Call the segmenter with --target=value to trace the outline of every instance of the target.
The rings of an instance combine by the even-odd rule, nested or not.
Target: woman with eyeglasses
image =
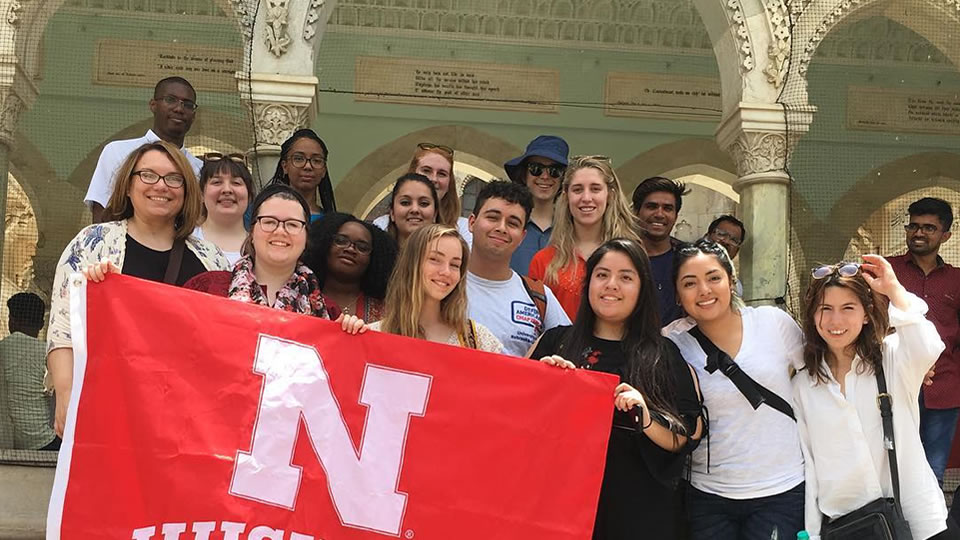
[[[913,539],[957,538],[955,531],[947,532],[947,515],[943,492],[927,461],[919,434],[918,399],[925,378],[945,347],[934,325],[925,318],[927,304],[901,286],[889,262],[878,255],[863,255],[864,262],[821,266],[815,269],[804,300],[803,327],[806,338],[802,359],[792,382],[798,423],[806,461],[806,529],[812,537],[832,538],[844,521],[840,518],[868,505],[884,506],[880,500],[896,497]],[[895,474],[878,403],[880,393],[888,394],[892,410],[892,432],[897,465]],[[887,390],[880,390],[880,378]]]
[[[707,415],[707,444],[700,445],[692,454],[687,499],[688,523],[692,540],[791,539],[804,527],[804,463],[797,424],[792,410],[793,396],[789,370],[802,357],[803,335],[789,314],[772,306],[745,307],[735,293],[735,271],[726,250],[715,242],[703,239],[676,250],[673,275],[679,302],[686,316],[667,325],[662,333],[676,344],[687,363],[696,370]]]
[[[243,255],[231,272],[210,272],[194,277],[185,287],[231,298],[235,300],[328,319],[334,318],[328,310],[323,298],[317,276],[301,261],[307,246],[310,208],[299,192],[284,184],[272,184],[263,189],[254,202],[252,208],[252,225],[243,249]]]
[[[351,215],[334,212],[310,227],[309,242],[310,248],[304,260],[316,275],[328,307],[338,307],[340,312],[347,315],[354,315],[367,322],[374,322],[382,319],[387,285],[397,257],[397,244],[385,233],[378,228]]]
[[[311,222],[320,219],[325,213],[335,211],[336,207],[332,185],[328,170],[329,153],[323,140],[311,129],[299,129],[281,145],[280,158],[271,183],[280,183],[290,186],[300,194],[309,205]]]
[[[573,325],[551,328],[535,343],[528,356],[557,367],[586,369],[618,375],[621,381],[612,397],[615,410],[593,534],[595,540],[669,539],[678,538],[681,506],[677,488],[688,455],[697,445],[702,434],[701,405],[695,377],[674,344],[659,334],[659,310],[649,261],[640,243],[625,239],[615,239],[606,242],[593,252],[586,263],[587,278],[582,286],[585,301],[581,303]]]
[[[73,361],[70,320],[69,275],[82,271],[90,280],[99,281],[112,272],[180,286],[193,277],[208,270],[226,270],[230,265],[219,249],[210,243],[192,236],[201,212],[201,192],[191,165],[176,147],[164,141],[142,145],[129,155],[117,171],[112,194],[104,211],[105,222],[83,228],[65,248],[57,266],[52,293],[52,302],[47,340],[47,360],[56,393],[55,431],[62,436],[72,383]]]
[[[244,225],[244,214],[254,193],[253,181],[242,154],[231,154],[209,153],[204,156],[199,180],[203,201],[201,224],[194,229],[194,236],[211,242],[221,249],[231,265],[235,264],[241,256],[241,249],[247,237],[247,231]]]
[[[427,177],[416,173],[407,173],[399,178],[395,183],[389,198],[389,204],[388,223],[385,230],[390,237],[395,240],[401,250],[409,237],[419,228],[437,222],[437,215],[440,203],[439,197],[434,185]]]
[[[456,228],[469,247],[472,243],[472,235],[469,230],[467,219],[461,216],[461,204],[453,172],[454,164],[454,150],[447,146],[430,143],[419,143],[412,159],[407,172],[425,176],[434,184],[439,200],[436,223]],[[388,230],[390,219],[389,214],[376,218],[373,223],[384,230]]]
[[[566,169],[560,194],[557,202],[550,245],[536,253],[532,259],[528,273],[529,277],[542,281],[551,288],[571,320],[576,316],[580,303],[583,283],[586,278],[586,261],[597,248],[606,241],[615,238],[625,238],[640,242],[634,224],[635,218],[623,193],[621,185],[608,158],[601,156],[574,156]]]

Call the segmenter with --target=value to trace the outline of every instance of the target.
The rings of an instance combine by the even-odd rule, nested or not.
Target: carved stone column
[[[717,132],[718,143],[731,155],[738,168],[739,179],[733,187],[741,196],[741,217],[747,230],[745,243],[740,253],[740,278],[743,284],[744,300],[751,305],[771,305],[786,294],[788,244],[789,240],[789,196],[791,179],[785,168],[792,145],[807,131],[813,112],[802,115],[792,113],[789,131],[782,106],[775,104],[740,103],[737,109],[722,122]]]
[[[0,62],[0,219],[0,223],[6,223],[6,211],[9,164],[9,156],[14,143],[18,123],[21,113],[25,110],[37,99],[37,89],[24,74],[18,64],[14,62]],[[4,235],[0,233],[0,268],[2,266]]]
[[[279,159],[280,145],[298,129],[308,126],[315,113],[315,97],[318,79],[312,76],[281,75],[266,73],[252,73],[249,78],[241,74],[237,75],[240,95],[250,108],[256,143],[248,152],[248,161],[252,164],[254,177],[262,186],[270,181],[275,171]]]

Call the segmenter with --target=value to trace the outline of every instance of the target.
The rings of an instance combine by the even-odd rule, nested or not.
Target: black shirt
[[[163,282],[172,250],[158,251],[151,249],[139,243],[128,234],[125,243],[125,253],[122,274],[158,282]],[[178,277],[175,282],[177,286],[181,286],[192,277],[207,270],[193,251],[185,247]]]
[[[681,518],[680,496],[677,486],[689,453],[695,448],[697,442],[688,440],[688,444],[678,452],[670,452],[656,445],[641,431],[624,427],[636,424],[629,414],[616,410],[607,451],[606,465],[599,500],[593,536],[594,540],[672,540],[677,537],[677,526]],[[562,351],[562,345],[570,326],[562,326],[548,330],[541,338],[531,358],[538,359],[548,355],[557,354],[579,365],[585,362],[588,369],[615,374],[624,379],[626,360],[620,342],[592,337],[586,350],[573,354]],[[692,374],[676,346],[671,341],[664,339],[666,354],[664,358],[673,381],[675,403],[688,433],[693,433],[701,408]]]

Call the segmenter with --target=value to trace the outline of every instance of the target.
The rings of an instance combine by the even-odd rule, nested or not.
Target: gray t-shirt
[[[503,281],[494,281],[481,278],[468,271],[467,276],[468,313],[470,318],[487,327],[503,344],[503,354],[523,357],[539,336],[552,327],[572,324],[559,302],[550,289],[545,286],[546,306],[546,320],[542,322],[536,305],[527,293],[520,275],[513,271],[510,279]]]

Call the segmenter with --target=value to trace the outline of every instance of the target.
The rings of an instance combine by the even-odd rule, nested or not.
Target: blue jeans
[[[923,397],[921,391],[920,402],[920,436],[927,459],[938,481],[942,487],[944,474],[951,451],[953,439],[960,414],[960,409],[927,409],[924,404]]]
[[[731,499],[703,492],[688,485],[688,514],[691,540],[795,540],[798,531],[804,529],[805,484],[801,484],[783,493],[760,498],[741,500]]]

